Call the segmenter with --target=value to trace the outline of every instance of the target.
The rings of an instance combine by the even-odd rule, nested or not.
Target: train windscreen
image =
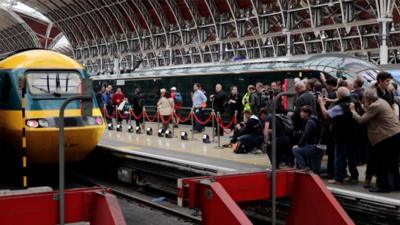
[[[63,71],[36,71],[32,72],[29,72],[26,74],[29,90],[32,95],[46,95],[50,94],[55,95],[64,95],[79,94],[81,90],[81,78],[79,72]]]

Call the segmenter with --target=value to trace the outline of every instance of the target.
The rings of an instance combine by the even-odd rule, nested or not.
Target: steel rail
[[[142,197],[135,195],[131,193],[126,193],[128,192],[120,189],[122,188],[118,188],[118,185],[112,184],[105,182],[100,182],[96,180],[96,181],[92,179],[81,174],[77,175],[75,175],[77,179],[78,179],[83,182],[87,185],[98,186],[102,186],[111,189],[113,194],[122,198],[140,203],[152,208],[162,211],[180,218],[196,222],[197,223],[201,223],[202,221],[200,217],[197,217],[172,208],[154,202],[146,199]]]

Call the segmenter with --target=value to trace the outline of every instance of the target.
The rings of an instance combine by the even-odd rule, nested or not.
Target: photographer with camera
[[[319,97],[319,102],[323,116],[332,120],[333,130],[333,136],[335,143],[334,179],[328,181],[329,183],[336,184],[342,184],[346,175],[346,163],[348,167],[351,176],[351,183],[358,183],[358,175],[356,159],[356,154],[357,152],[355,147],[356,141],[353,135],[354,131],[358,129],[358,125],[352,117],[352,114],[350,110],[350,104],[352,101],[349,90],[345,87],[339,87],[337,91],[337,96],[338,100],[333,107],[328,110],[326,108],[326,98]]]

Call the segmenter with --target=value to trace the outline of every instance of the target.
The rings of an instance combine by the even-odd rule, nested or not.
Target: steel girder
[[[21,0],[27,4],[35,7],[50,18],[65,34],[72,43],[75,54],[80,61],[85,62],[101,57],[105,60],[116,57],[123,61],[127,61],[133,66],[137,58],[144,58],[143,66],[164,66],[180,64],[190,64],[228,60],[239,54],[247,58],[262,58],[287,55],[297,55],[326,52],[345,52],[374,60],[379,59],[379,49],[382,42],[382,18],[387,19],[385,23],[388,28],[387,42],[390,60],[398,55],[393,53],[400,45],[400,0],[261,0],[101,0],[41,0],[37,1]],[[89,56],[82,54],[88,48]]]
[[[39,48],[40,44],[37,36],[33,30],[26,23],[22,18],[11,10],[0,5],[0,49],[1,57],[11,52],[22,49],[33,48]]]

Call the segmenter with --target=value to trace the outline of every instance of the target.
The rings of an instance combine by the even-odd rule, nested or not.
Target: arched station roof
[[[23,49],[38,48],[51,48],[63,35],[61,32],[53,23],[29,14],[25,12],[5,7],[0,4],[0,55],[5,56],[9,53]]]
[[[9,10],[6,8],[0,5],[0,54],[8,53],[14,51],[25,48],[36,48],[40,46],[39,41],[32,29],[27,24],[21,17],[14,12]]]
[[[114,67],[116,59],[125,68],[133,68],[137,58],[143,59],[143,66],[153,67],[216,62],[239,59],[255,59],[277,57],[288,55],[303,55],[321,53],[343,52],[378,61],[379,47],[382,40],[381,32],[383,21],[387,24],[389,52],[392,60],[398,61],[397,50],[400,46],[400,0],[231,0],[20,0],[42,13],[61,29],[71,43],[74,50],[74,56],[88,66],[98,70],[109,70]]]

